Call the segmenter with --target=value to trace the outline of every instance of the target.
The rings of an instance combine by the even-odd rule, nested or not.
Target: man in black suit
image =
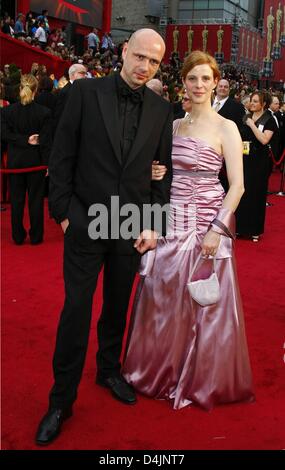
[[[230,87],[229,81],[225,79],[221,79],[218,83],[216,89],[216,96],[213,103],[212,107],[222,116],[227,119],[229,119],[235,122],[239,130],[240,130],[243,124],[242,120],[245,113],[244,107],[239,103],[235,100],[229,97]]]
[[[280,158],[285,148],[285,119],[284,102],[283,104],[280,108],[275,114],[275,115],[277,118],[279,124],[280,134]],[[283,111],[282,109],[283,106]]]
[[[218,83],[216,89],[216,95],[212,107],[219,114],[225,118],[234,121],[240,132],[243,125],[243,118],[245,114],[245,110],[243,105],[235,100],[229,97],[230,87],[229,81],[225,79],[221,79]],[[225,163],[224,163],[219,175],[219,178],[224,189],[227,193],[229,187],[228,182],[226,171]]]
[[[87,71],[85,66],[81,64],[73,64],[68,71],[69,78],[69,82],[60,90],[57,96],[54,114],[54,127],[56,131],[59,121],[64,109],[66,103],[68,99],[71,88],[74,81],[79,79],[86,78]]]
[[[275,121],[277,127],[273,134],[273,135],[270,141],[270,145],[274,156],[276,161],[281,157],[283,151],[281,142],[282,136],[282,131],[281,126],[282,124],[280,118],[280,103],[278,95],[272,95],[270,98],[270,103],[268,111]],[[273,169],[273,162],[271,158],[270,165],[270,175]]]
[[[120,358],[128,305],[133,283],[141,254],[156,247],[158,234],[157,219],[139,221],[138,233],[130,239],[117,231],[116,219],[121,229],[126,221],[126,204],[132,204],[137,208],[140,220],[145,204],[164,205],[169,202],[171,178],[172,116],[171,104],[145,87],[145,83],[156,74],[165,51],[165,44],[160,35],[150,28],[136,31],[123,49],[124,64],[121,73],[95,80],[79,80],[73,85],[56,134],[49,170],[51,179],[50,192],[50,204],[51,212],[64,231],[64,262],[65,302],[59,325],[53,363],[55,381],[50,393],[48,411],[40,423],[36,437],[36,444],[43,445],[49,443],[59,434],[63,420],[72,415],[72,405],[77,396],[77,389],[81,378],[87,347],[90,325],[93,296],[100,270],[104,266],[104,299],[102,311],[98,324],[97,384],[110,389],[114,397],[127,404],[135,404],[136,398],[135,393],[120,374]],[[108,232],[96,239],[96,224],[90,223],[89,213],[95,214],[94,203],[107,210],[102,222]],[[151,181],[152,160],[158,160],[168,168],[167,175],[162,181]],[[115,196],[117,209],[112,209],[112,202]],[[165,235],[165,225],[160,232]]]

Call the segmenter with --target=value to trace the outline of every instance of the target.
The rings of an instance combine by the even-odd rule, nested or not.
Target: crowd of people
[[[7,12],[0,20],[2,32],[20,40],[27,42],[32,46],[40,48],[46,52],[73,63],[80,63],[87,67],[88,77],[102,77],[121,70],[122,66],[122,50],[127,39],[115,45],[110,32],[104,33],[101,38],[97,28],[93,28],[85,38],[85,49],[81,56],[76,53],[72,39],[65,26],[55,29],[50,29],[48,18],[48,10],[42,10],[40,16],[29,10],[25,15],[20,12],[14,20]],[[167,64],[162,62],[157,75],[163,84],[165,96],[169,96],[170,101],[178,101],[182,99],[183,91],[183,85],[181,79],[181,70],[183,62],[176,53],[172,53]],[[223,65],[221,69],[222,78],[229,80],[230,90],[230,96],[237,100],[246,102],[249,98],[250,93],[261,87],[257,79],[251,79],[242,71],[233,66]],[[273,88],[266,90],[271,94],[280,94],[280,102],[284,101],[284,92]],[[56,77],[54,81],[55,88],[57,88],[60,77]],[[53,75],[53,70],[48,71]],[[68,80],[67,70],[65,75]],[[64,78],[59,85],[64,82]]]
[[[284,148],[284,116],[285,110],[284,97],[280,91],[272,89],[258,89],[257,80],[250,80],[245,73],[231,66],[225,66],[221,72],[221,76],[212,99],[212,106],[220,115],[235,122],[244,142],[251,142],[251,146],[244,154],[244,168],[247,190],[237,211],[237,223],[239,235],[249,235],[257,242],[264,229],[266,198],[268,179],[276,162],[281,158]],[[45,64],[32,63],[30,73],[35,78],[37,84],[33,100],[39,104],[49,108],[51,115],[52,137],[54,135],[72,84],[76,80],[82,78],[101,78],[120,72],[123,64],[122,51],[128,40],[116,46],[110,34],[104,34],[100,40],[96,27],[86,36],[87,48],[82,57],[75,57],[73,45],[67,44],[67,37],[64,28],[50,31],[47,10],[43,10],[41,15],[37,16],[30,11],[25,15],[19,14],[15,22],[7,14],[2,20],[2,32],[18,39],[28,41],[50,53],[69,59],[72,63],[63,76],[57,78],[52,70],[48,71]],[[182,105],[185,95],[185,88],[181,75],[182,62],[177,55],[173,53],[168,64],[162,62],[156,74],[155,80],[151,80],[148,85],[153,91],[172,103],[174,115],[174,120],[185,115]],[[5,107],[9,104],[18,103],[20,99],[22,72],[14,63],[4,65],[4,70],[0,72],[0,107]],[[256,133],[251,121],[258,116],[264,121],[262,136]],[[265,162],[261,169],[256,167],[261,160],[249,158],[252,152],[264,153]],[[247,221],[255,219],[248,216],[252,212],[260,214],[260,223],[249,228]],[[225,163],[219,175],[224,188],[227,192],[228,186]],[[1,198],[5,201],[7,190],[7,178],[5,177]],[[257,96],[260,102],[259,114],[254,112]],[[5,140],[3,144],[4,154],[7,144]],[[256,179],[257,172],[261,178]],[[42,33],[47,37],[44,41]],[[161,168],[155,167],[158,172]],[[247,114],[250,119],[246,120]]]
[[[82,55],[77,55],[73,41],[72,35],[66,26],[50,30],[48,19],[48,10],[43,10],[41,15],[37,15],[30,11],[25,15],[21,13],[18,15],[15,22],[7,13],[1,20],[1,31],[9,36],[22,41],[33,47],[39,48],[45,52],[73,63],[83,61],[88,67],[92,76],[99,76],[109,74],[114,68],[122,66],[117,57],[121,56],[122,44],[116,46],[113,41],[111,33],[104,33],[100,39],[97,28],[93,28],[91,32],[85,36],[85,49]]]
[[[254,400],[254,394],[233,250],[236,234],[258,241],[264,230],[267,188],[270,171],[270,144],[277,161],[284,152],[284,104],[279,93],[260,90],[242,74],[230,69],[221,74],[215,59],[205,52],[195,51],[186,58],[181,71],[178,63],[161,64],[165,49],[164,40],[154,30],[144,29],[136,32],[117,49],[110,39],[100,43],[96,30],[89,34],[89,48],[80,61],[69,66],[65,86],[61,86],[62,77],[55,77],[40,64],[33,64],[30,74],[22,74],[13,63],[3,70],[1,77],[3,139],[7,146],[7,169],[24,171],[10,174],[12,235],[15,244],[23,244],[27,236],[23,223],[24,196],[28,190],[31,227],[29,235],[32,244],[43,242],[43,205],[46,164],[50,180],[49,197],[51,215],[62,228],[64,235],[64,264],[65,300],[58,329],[54,358],[54,382],[49,395],[49,407],[37,429],[36,444],[47,445],[57,437],[65,420],[72,415],[86,355],[93,298],[100,270],[104,265],[104,303],[98,325],[97,384],[109,389],[118,400],[130,405],[137,401],[134,389],[151,397],[172,400],[175,409],[194,403],[208,410],[217,404]],[[127,220],[120,211],[125,204],[135,204],[141,216],[143,206],[148,204],[169,205],[169,225],[139,218],[139,229],[134,236],[124,237],[120,230],[118,237],[112,238],[114,214],[109,210],[112,196],[119,196],[118,219],[123,227]],[[107,208],[107,238],[90,236],[88,210],[95,202]],[[128,305],[134,279],[138,268],[141,274],[123,367],[120,362]],[[34,34],[40,47],[47,49],[39,30],[50,31],[43,11]],[[26,25],[21,17],[15,30],[19,35],[36,23],[27,17]],[[207,291],[195,288],[199,282],[211,279],[212,298]],[[216,276],[213,291],[212,270]]]

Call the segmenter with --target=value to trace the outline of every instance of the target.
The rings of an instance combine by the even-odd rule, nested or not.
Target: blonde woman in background
[[[14,171],[9,175],[11,196],[11,213],[12,235],[14,242],[18,245],[22,245],[27,235],[23,224],[23,220],[26,192],[28,192],[28,201],[30,221],[30,228],[29,233],[31,244],[37,244],[43,241],[44,219],[44,213],[43,208],[46,170],[36,170],[36,168],[47,165],[52,142],[52,126],[51,113],[49,109],[34,102],[38,84],[37,80],[32,74],[22,75],[20,89],[20,100],[21,101],[1,109],[2,140],[7,141],[8,149],[7,168]]]

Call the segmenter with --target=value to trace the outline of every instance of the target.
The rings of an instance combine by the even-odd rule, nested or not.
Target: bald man
[[[243,105],[234,99],[229,96],[230,90],[230,85],[229,81],[225,79],[221,79],[218,83],[216,89],[216,95],[212,107],[222,116],[227,119],[231,120],[235,122],[240,132],[242,128],[243,124],[243,118],[245,114],[245,109]],[[223,187],[226,193],[228,191],[229,187],[226,170],[225,162],[223,162],[223,165],[219,175],[219,178]]]
[[[162,82],[158,79],[152,79],[146,83],[146,86],[150,89],[155,93],[160,96],[163,96],[163,86]]]
[[[215,99],[212,106],[219,114],[227,119],[234,121],[239,129],[241,130],[243,123],[243,118],[245,111],[243,105],[235,100],[229,97],[230,89],[230,85],[229,81],[225,79],[221,79],[218,83],[216,89],[216,94]]]
[[[120,359],[129,301],[133,283],[142,253],[156,248],[157,236],[166,234],[166,226],[156,217],[142,217],[145,207],[154,204],[162,206],[169,202],[171,178],[172,116],[170,104],[149,90],[145,84],[155,76],[165,51],[165,44],[160,35],[150,28],[136,31],[123,48],[123,67],[119,74],[95,80],[76,80],[71,89],[56,135],[49,168],[50,180],[50,210],[57,223],[61,225],[64,236],[64,266],[65,300],[59,324],[53,361],[54,373],[54,384],[49,395],[49,409],[41,421],[36,436],[36,444],[41,445],[50,444],[60,432],[63,421],[72,415],[72,406],[76,398],[85,360],[90,326],[93,296],[100,271],[104,267],[103,307],[97,328],[98,338],[97,369],[96,383],[110,390],[115,398],[128,405],[136,404],[135,393],[122,377]],[[167,174],[162,181],[151,181],[151,166],[155,159],[167,167]],[[128,233],[130,204],[135,208],[135,233]],[[99,210],[101,218],[88,217],[97,215]]]
[[[68,71],[69,79],[68,83],[61,89],[57,95],[56,100],[56,104],[54,114],[54,127],[56,131],[59,121],[64,109],[66,103],[68,99],[71,88],[75,80],[86,78],[87,69],[84,65],[80,64],[74,64],[70,66]]]

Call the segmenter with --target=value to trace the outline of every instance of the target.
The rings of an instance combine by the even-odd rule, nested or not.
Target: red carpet
[[[285,198],[271,196],[270,200],[274,205],[267,210],[266,231],[260,243],[255,244],[250,241],[237,240],[236,251],[241,290],[244,304],[248,340],[256,392],[256,402],[252,404],[238,404],[217,407],[209,413],[197,408],[188,407],[174,412],[167,402],[153,400],[140,396],[137,406],[129,407],[114,400],[108,391],[95,385],[96,321],[100,310],[101,284],[95,296],[93,322],[86,365],[72,419],[66,423],[60,436],[48,449],[145,449],[285,449],[285,360],[285,311],[284,288],[285,270],[284,253],[285,213]],[[63,299],[62,262],[62,238],[59,227],[46,215],[45,243],[38,246],[16,246],[11,242],[10,227],[10,209],[7,204],[7,211],[2,213],[2,290],[3,294],[2,335],[2,449],[36,449],[33,440],[38,421],[46,410],[48,391],[52,382],[52,372],[51,365],[57,322]],[[274,174],[271,183],[272,189],[278,190],[280,174]]]

